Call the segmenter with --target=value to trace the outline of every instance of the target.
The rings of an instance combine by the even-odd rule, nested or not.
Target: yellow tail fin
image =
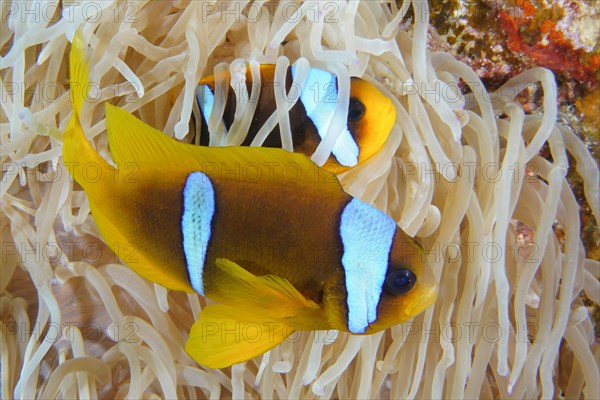
[[[82,34],[80,30],[75,33],[70,54],[70,100],[77,114],[80,114],[83,104],[88,93],[89,85],[89,75],[90,71],[89,62],[86,52],[86,45]]]
[[[89,63],[86,53],[86,46],[81,32],[77,31],[74,37],[70,54],[70,98],[73,108],[73,113],[69,122],[64,136],[63,149],[63,162],[74,178],[86,191],[91,196],[89,182],[97,182],[103,178],[108,179],[113,176],[113,169],[95,150],[88,141],[81,126],[79,118],[90,86],[89,77]],[[91,174],[94,176],[86,176],[86,171]],[[92,185],[97,187],[100,185]]]

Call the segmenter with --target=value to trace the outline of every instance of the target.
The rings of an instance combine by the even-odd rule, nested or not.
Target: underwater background
[[[0,313],[2,348],[0,379],[2,398],[276,398],[492,398],[571,397],[600,398],[597,325],[600,296],[598,150],[598,3],[589,1],[391,1],[48,1],[3,1],[0,31],[0,74],[1,84],[0,141],[2,145]],[[199,366],[183,351],[188,331],[206,301],[197,295],[172,292],[144,280],[124,265],[135,249],[115,248],[101,239],[84,192],[70,177],[61,157],[63,131],[70,116],[68,55],[75,30],[81,29],[93,55],[92,88],[81,122],[100,154],[109,161],[103,102],[117,104],[168,135],[187,142],[195,141],[194,92],[199,79],[213,72],[215,66],[240,59],[274,64],[284,56],[292,63],[300,59],[336,73],[341,86],[354,75],[368,79],[394,101],[398,116],[386,145],[373,160],[338,177],[347,192],[391,215],[403,230],[422,241],[441,287],[437,304],[411,322],[365,337],[327,331],[298,334],[262,357],[218,371]]]

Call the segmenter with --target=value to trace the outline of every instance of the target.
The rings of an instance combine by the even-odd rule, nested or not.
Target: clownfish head
[[[341,271],[325,283],[323,301],[328,320],[336,329],[348,331],[355,334],[370,334],[411,319],[433,304],[437,296],[437,284],[432,270],[426,260],[426,254],[420,245],[397,227],[393,219],[376,209],[354,198],[345,207],[341,215],[340,233],[343,250]]]

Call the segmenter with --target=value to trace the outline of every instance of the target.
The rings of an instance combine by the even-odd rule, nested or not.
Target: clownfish
[[[70,172],[87,194],[92,214],[105,242],[136,246],[136,258],[125,262],[140,275],[169,289],[197,293],[217,302],[203,308],[190,331],[185,351],[200,364],[213,368],[221,368],[250,359],[269,350],[298,330],[335,329],[356,334],[371,334],[412,318],[432,304],[437,294],[436,281],[419,244],[399,229],[391,218],[375,208],[345,193],[334,174],[317,166],[304,155],[274,148],[246,147],[205,147],[178,142],[146,124],[121,108],[106,103],[105,108],[110,153],[117,168],[101,157],[87,140],[79,119],[89,83],[89,66],[80,32],[74,38],[70,55],[72,115],[64,135],[63,160],[71,166]],[[136,164],[136,174],[125,177],[118,174],[118,165]],[[86,179],[85,167],[93,162],[100,172],[93,181]]]
[[[209,119],[214,111],[216,124],[208,134],[201,134],[200,144],[208,146],[210,137],[220,136],[222,141],[235,122],[240,120],[246,109],[238,110],[240,103],[249,108],[255,107],[249,126],[235,126],[247,133],[243,141],[239,140],[235,145],[258,145],[281,148],[282,140],[278,124],[268,124],[269,119],[275,121],[277,116],[276,91],[283,92],[275,80],[275,65],[260,64],[260,84],[252,80],[251,68],[246,68],[244,88],[239,87],[241,82],[230,83],[230,70],[219,73],[219,80],[213,75],[202,78],[196,89],[196,99],[199,106],[202,132],[209,132]],[[396,110],[390,99],[368,81],[352,76],[350,84],[350,94],[346,126],[336,141],[331,154],[323,167],[338,174],[369,160],[382,148],[390,133],[396,118]],[[299,68],[293,65],[288,67],[285,82],[285,102],[294,103],[289,110],[289,121],[294,151],[310,157],[327,133],[336,110],[339,99],[336,75],[318,68],[310,67],[301,84],[297,82]],[[225,103],[224,109],[215,106],[216,98]],[[270,126],[257,137],[263,126]]]

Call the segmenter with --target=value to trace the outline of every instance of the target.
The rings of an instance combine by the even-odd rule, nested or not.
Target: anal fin
[[[298,327],[292,320],[288,321],[247,313],[241,309],[220,304],[206,306],[201,312],[199,319],[191,328],[189,338],[185,348],[188,354],[200,364],[212,368],[224,368],[236,363],[242,362],[258,356],[275,347],[296,331]]]

